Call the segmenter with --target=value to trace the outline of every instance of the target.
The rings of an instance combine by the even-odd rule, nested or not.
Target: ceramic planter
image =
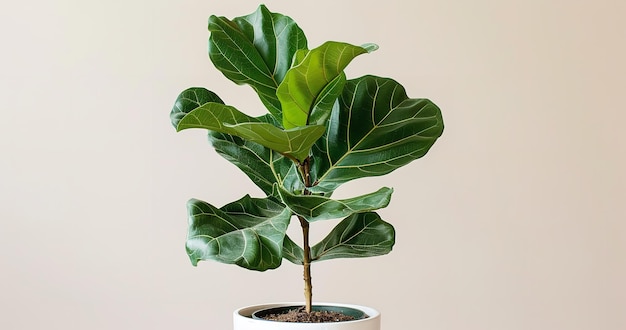
[[[340,322],[320,323],[301,323],[281,322],[253,319],[252,314],[257,311],[264,309],[287,306],[302,305],[301,303],[286,302],[288,303],[275,303],[249,306],[238,309],[233,314],[234,330],[380,330],[380,313],[376,310],[370,307],[347,304],[325,303],[317,303],[314,305],[321,305],[352,308],[362,311],[369,317],[357,320]]]

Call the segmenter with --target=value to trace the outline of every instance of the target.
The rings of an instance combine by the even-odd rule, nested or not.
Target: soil
[[[267,320],[285,322],[314,323],[337,322],[354,320],[354,317],[337,312],[331,311],[312,311],[311,313],[307,313],[303,308],[288,310],[287,312],[279,314],[269,314],[262,317]]]

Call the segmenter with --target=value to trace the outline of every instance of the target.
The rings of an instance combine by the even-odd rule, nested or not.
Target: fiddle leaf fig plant
[[[213,92],[201,87],[188,88],[179,95],[170,114],[171,121],[177,131],[193,128],[208,129],[209,140],[217,152],[240,169],[265,195],[259,199],[247,195],[221,208],[193,198],[188,203],[188,233],[186,249],[193,265],[206,259],[240,266],[252,270],[263,271],[279,267],[284,259],[304,267],[306,311],[310,312],[312,303],[311,263],[330,259],[380,256],[390,252],[394,244],[395,234],[393,226],[374,212],[389,205],[393,189],[386,187],[347,199],[332,199],[332,193],[345,182],[360,178],[385,175],[425,155],[443,132],[443,119],[439,108],[428,99],[408,97],[403,87],[392,79],[369,75],[348,79],[343,69],[358,56],[371,53],[378,48],[374,43],[359,46],[332,40],[309,50],[304,32],[290,17],[270,11],[262,4],[254,13],[232,19],[215,16],[209,18],[209,57],[215,67],[234,83],[252,87],[267,110],[265,115],[253,117],[227,104]],[[338,218],[338,223],[320,242],[310,242],[309,231],[311,223]],[[286,234],[289,223],[296,218],[299,223],[303,237],[294,239]]]

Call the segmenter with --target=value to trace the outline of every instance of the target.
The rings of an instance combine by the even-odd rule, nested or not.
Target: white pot
[[[322,323],[302,323],[282,322],[254,319],[250,316],[258,310],[277,307],[299,305],[303,304],[290,302],[288,303],[274,303],[244,307],[237,310],[233,313],[234,330],[380,330],[380,313],[375,309],[368,307],[348,304],[326,303],[315,303],[315,305],[326,305],[343,307],[347,307],[363,311],[368,317],[363,319],[350,321]]]

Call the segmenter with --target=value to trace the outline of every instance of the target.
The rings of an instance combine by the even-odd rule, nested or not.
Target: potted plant
[[[244,172],[266,195],[258,198],[247,195],[220,208],[193,198],[188,203],[188,233],[186,249],[193,265],[205,259],[237,265],[250,270],[263,271],[279,267],[283,259],[303,266],[305,299],[302,309],[304,315],[326,314],[312,304],[311,263],[336,258],[356,258],[378,256],[389,253],[394,245],[395,229],[374,211],[388,206],[393,189],[387,187],[349,199],[332,199],[332,193],[342,184],[358,178],[384,175],[425,155],[444,130],[440,109],[428,99],[409,98],[401,84],[391,79],[368,75],[352,79],[347,79],[344,69],[356,57],[379,48],[373,44],[358,46],[343,42],[329,41],[310,49],[304,33],[290,17],[271,12],[262,4],[254,13],[232,19],[212,15],[209,20],[209,56],[215,67],[236,84],[246,84],[254,89],[268,113],[262,116],[252,117],[227,104],[214,93],[204,88],[191,87],[179,95],[170,114],[171,121],[177,131],[193,128],[207,129],[211,144],[217,152]],[[245,329],[249,326],[296,329],[294,324],[253,319],[249,316],[261,306],[240,309],[235,314],[235,329]],[[342,311],[357,309],[366,312],[353,317],[371,321],[369,325],[359,325],[363,320],[337,322],[351,329],[378,329],[378,312],[367,307],[336,305]],[[343,219],[319,242],[309,242],[309,228],[317,222],[330,219]],[[293,238],[285,233],[291,220],[300,223],[302,238]],[[340,329],[326,323],[325,329]]]

